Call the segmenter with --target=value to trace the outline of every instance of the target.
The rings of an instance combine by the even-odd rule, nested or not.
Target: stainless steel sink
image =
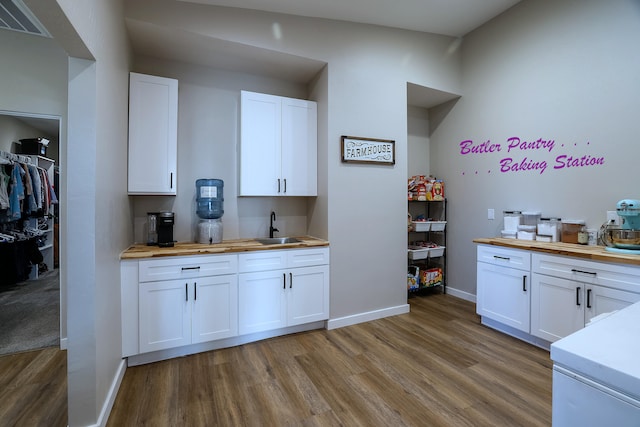
[[[301,241],[297,239],[292,237],[275,237],[273,238],[260,238],[254,239],[259,243],[260,243],[264,245],[276,245],[292,243],[298,243]]]

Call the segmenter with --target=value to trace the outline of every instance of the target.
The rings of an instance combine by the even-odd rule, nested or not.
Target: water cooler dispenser
[[[198,243],[205,244],[222,243],[223,227],[221,219],[224,213],[223,206],[223,190],[224,182],[219,179],[198,179],[196,182],[196,201],[197,207],[196,212],[200,220],[197,227],[197,239]]]

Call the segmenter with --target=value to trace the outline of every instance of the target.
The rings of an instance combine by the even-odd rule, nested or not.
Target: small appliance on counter
[[[147,245],[151,246],[170,247],[174,246],[173,232],[174,218],[174,212],[160,211],[162,212],[148,212],[148,217],[147,228],[148,230]]]
[[[173,233],[174,217],[174,212],[160,212],[157,217],[158,242],[158,246],[163,247],[173,247],[174,245]]]
[[[221,219],[224,213],[223,204],[223,190],[224,184],[223,180],[217,179],[198,179],[196,182],[196,203],[197,207],[196,212],[200,220],[197,227],[197,242],[203,244],[222,243],[223,227]]]
[[[617,203],[616,210],[621,221],[621,225],[618,227],[607,224],[603,225],[602,230],[602,237],[604,242],[607,246],[605,250],[612,252],[632,254],[636,254],[640,255],[640,200],[630,199],[623,199]]]

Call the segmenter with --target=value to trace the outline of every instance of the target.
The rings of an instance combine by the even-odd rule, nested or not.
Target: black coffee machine
[[[157,215],[157,243],[159,247],[173,247],[174,245],[173,233],[174,217],[174,212],[158,212]]]

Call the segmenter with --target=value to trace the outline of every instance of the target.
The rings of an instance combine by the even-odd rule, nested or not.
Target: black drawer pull
[[[500,259],[503,260],[510,261],[510,258],[509,257],[505,257],[494,255],[495,260],[496,259]]]
[[[523,287],[523,291],[525,292],[527,291],[526,284],[527,275],[524,275],[523,278],[523,283],[522,281]]]
[[[591,308],[591,302],[590,300],[592,289],[587,289],[587,308]]]
[[[182,271],[189,270],[199,270],[200,268],[200,266],[197,266],[193,267],[182,267],[181,269]]]
[[[188,301],[188,283],[185,283],[185,301]]]
[[[292,273],[288,273],[290,274],[290,289],[292,288],[293,280]]]
[[[572,269],[571,271],[574,273],[579,273],[586,274],[590,275],[597,276],[597,273],[595,272],[583,271],[585,270]]]
[[[198,283],[194,282],[194,301],[198,300],[197,299],[197,284]]]
[[[286,289],[286,275],[287,274],[283,273],[283,289]]]
[[[581,287],[576,287],[576,305],[578,306],[582,305],[580,303],[580,295]]]

